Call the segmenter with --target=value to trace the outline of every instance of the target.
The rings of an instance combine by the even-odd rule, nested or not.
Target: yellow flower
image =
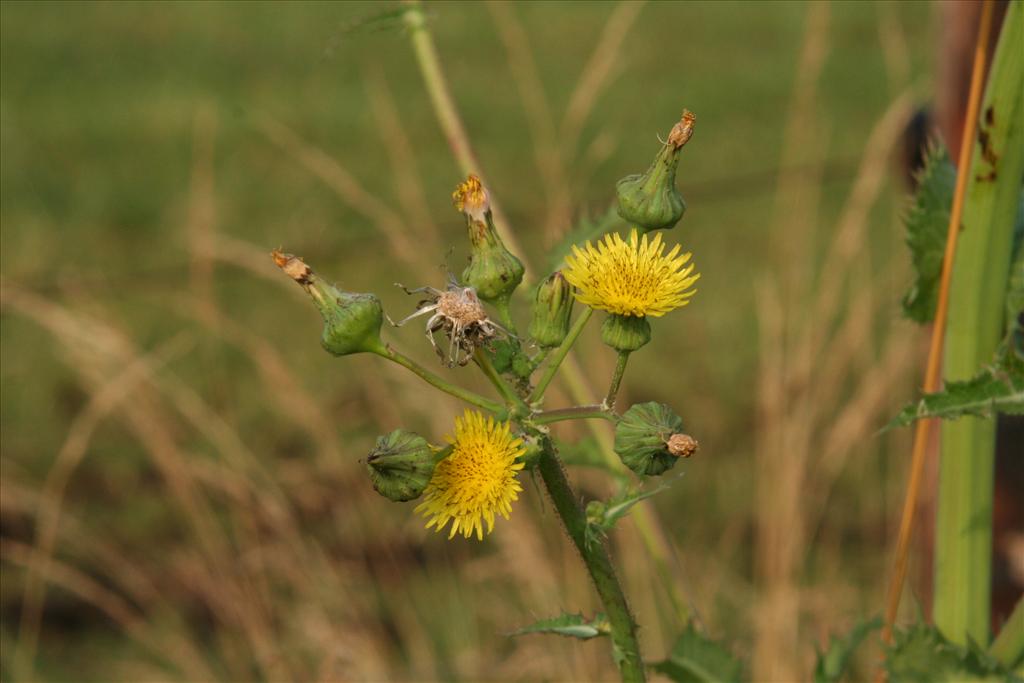
[[[452,452],[438,463],[424,494],[424,500],[415,510],[428,518],[427,529],[434,525],[439,532],[451,521],[450,539],[459,531],[468,539],[475,531],[477,539],[483,539],[485,520],[488,534],[493,530],[496,512],[508,520],[512,504],[522,489],[517,479],[517,473],[524,465],[516,460],[526,451],[522,439],[513,437],[509,424],[467,409],[462,418],[456,418],[455,437],[447,437],[453,446]]]
[[[576,298],[588,306],[624,316],[661,316],[674,309],[686,305],[696,292],[691,286],[701,275],[692,273],[694,265],[685,266],[691,257],[690,253],[679,255],[680,248],[678,244],[667,254],[663,254],[664,246],[659,232],[649,241],[647,233],[638,239],[638,233],[634,227],[627,244],[618,234],[607,235],[595,249],[588,240],[584,250],[573,245],[573,253],[566,258],[567,267],[563,272],[566,279],[577,288]]]

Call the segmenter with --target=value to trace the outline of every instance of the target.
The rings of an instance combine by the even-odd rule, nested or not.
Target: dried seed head
[[[678,433],[672,435],[666,443],[669,453],[677,457],[688,458],[698,451],[699,445],[695,439],[687,434]]]
[[[474,290],[468,287],[451,288],[439,295],[437,302],[437,312],[457,325],[464,327],[486,320],[488,316]]]

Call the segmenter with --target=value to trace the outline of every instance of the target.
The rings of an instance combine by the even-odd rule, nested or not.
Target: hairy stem
[[[645,681],[645,673],[636,633],[636,628],[625,597],[603,543],[586,542],[586,517],[567,479],[561,463],[550,440],[545,439],[538,467],[545,485],[568,534],[578,549],[597,590],[610,624],[615,657],[623,681],[630,682]]]
[[[408,369],[433,386],[455,397],[494,413],[504,410],[502,405],[468,390],[450,383],[425,368],[412,359],[399,352],[389,345],[373,351],[378,355],[402,366]]]
[[[529,400],[531,404],[541,401],[548,386],[553,379],[559,367],[583,330],[593,313],[593,309],[587,307],[574,323],[565,339],[555,351],[534,391],[531,395]]]

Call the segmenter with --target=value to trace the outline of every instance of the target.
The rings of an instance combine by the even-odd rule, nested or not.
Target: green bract
[[[607,345],[620,352],[632,352],[647,344],[651,338],[651,329],[646,317],[641,317],[610,314],[602,325],[601,331],[602,341]]]
[[[614,449],[624,464],[639,475],[660,475],[673,467],[679,456],[669,451],[668,442],[675,435],[682,434],[684,422],[667,406],[653,402],[633,405],[625,412],[616,427]]]
[[[367,457],[367,466],[375,491],[392,501],[401,502],[412,500],[420,496],[430,481],[435,465],[434,451],[424,438],[414,433],[399,429],[378,438],[375,447]]]

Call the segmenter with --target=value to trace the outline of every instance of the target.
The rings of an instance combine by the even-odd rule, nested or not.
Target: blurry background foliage
[[[559,608],[593,614],[596,600],[546,501],[528,481],[526,496],[486,542],[449,542],[425,530],[409,508],[377,497],[360,462],[378,435],[402,425],[439,440],[460,408],[375,357],[331,358],[320,349],[317,313],[266,255],[281,245],[348,290],[377,292],[394,318],[416,304],[391,283],[440,285],[446,259],[458,273],[466,255],[463,220],[449,203],[460,174],[440,133],[400,22],[379,15],[391,6],[359,3],[3,3],[0,7],[0,215],[2,219],[2,576],[0,672],[5,679],[210,678],[580,679],[615,678],[603,645],[506,634]],[[699,117],[678,174],[689,211],[667,238],[692,251],[702,278],[691,306],[654,323],[654,342],[634,359],[621,401],[665,401],[681,415],[702,449],[655,505],[679,560],[674,575],[707,630],[754,660],[754,672],[807,675],[815,644],[881,607],[891,518],[899,499],[908,435],[876,432],[912,393],[920,334],[898,316],[899,295],[910,279],[897,216],[904,204],[892,157],[906,115],[929,95],[935,20],[927,3],[431,4],[427,8],[447,75],[488,178],[531,262],[538,264],[574,220],[606,209],[618,177],[643,171],[685,105]],[[663,657],[680,627],[627,519],[611,537],[651,661]],[[607,378],[614,361],[592,324],[581,345],[589,375]],[[433,362],[421,329],[412,325],[391,336],[420,360]],[[571,474],[588,497],[608,496],[607,478],[578,468]]]

